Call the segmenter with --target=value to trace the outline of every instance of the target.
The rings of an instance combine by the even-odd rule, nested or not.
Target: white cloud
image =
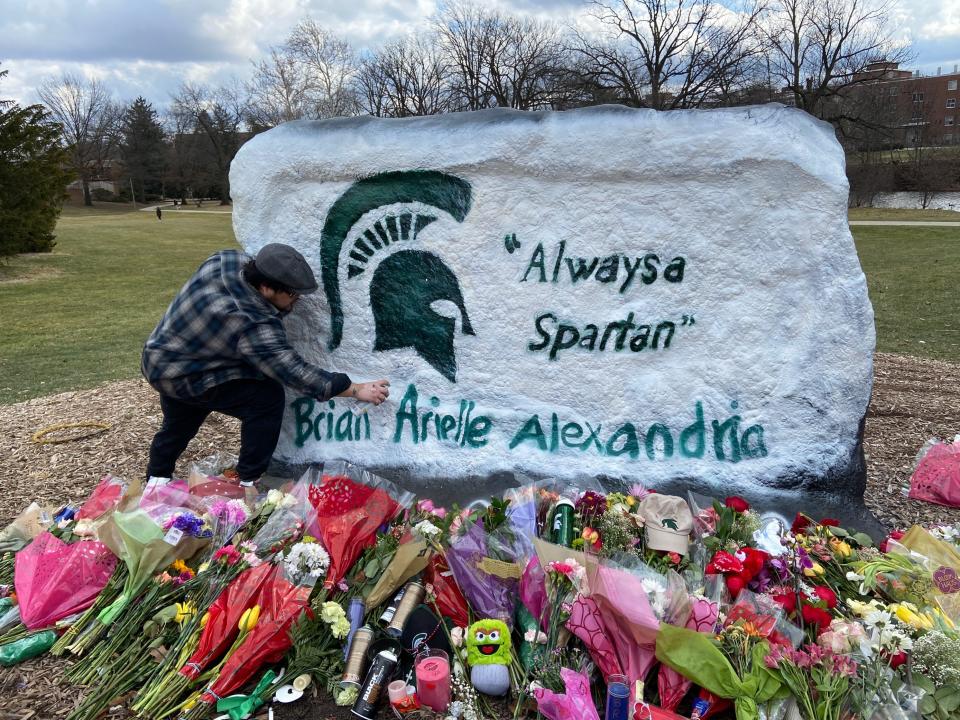
[[[376,47],[403,34],[424,29],[436,11],[437,0],[136,0],[0,0],[0,61],[10,74],[0,85],[0,97],[12,97],[22,102],[36,102],[35,87],[46,77],[68,71],[105,79],[120,99],[129,100],[140,93],[159,106],[164,106],[182,80],[219,84],[249,77],[251,59],[261,56],[271,45],[281,44],[295,23],[308,16],[351,42],[358,49]],[[894,21],[914,41],[917,57],[912,65],[932,72],[938,64],[950,69],[960,53],[960,0],[899,0]],[[538,18],[582,23],[586,0],[475,0],[487,6]]]
[[[952,37],[960,45],[960,3],[956,0],[913,0],[913,2],[903,3],[903,9],[908,18],[908,24],[911,29],[914,39],[925,40],[940,40]]]

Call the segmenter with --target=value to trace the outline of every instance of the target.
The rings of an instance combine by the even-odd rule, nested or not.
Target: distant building
[[[103,190],[113,195],[119,194],[119,185],[112,180],[105,178],[91,179],[88,184],[92,194],[96,190]],[[72,203],[83,203],[83,185],[81,180],[77,179],[67,185],[66,190]]]
[[[882,61],[869,64],[863,71],[854,75],[856,97],[862,102],[869,102],[873,113],[864,113],[867,119],[873,114],[876,120],[894,129],[892,144],[903,146],[934,146],[960,144],[960,136],[957,122],[960,117],[960,73],[956,64],[951,74],[930,76],[922,76],[899,68],[897,63]]]

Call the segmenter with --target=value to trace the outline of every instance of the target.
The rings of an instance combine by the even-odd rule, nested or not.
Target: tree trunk
[[[89,184],[89,180],[84,176],[82,179],[82,185],[84,201],[84,206],[92,207],[92,197]]]

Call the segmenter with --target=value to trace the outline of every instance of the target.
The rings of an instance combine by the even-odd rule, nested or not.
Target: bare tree
[[[485,57],[489,95],[497,106],[526,110],[547,109],[554,105],[558,97],[566,67],[564,45],[559,26],[553,23],[494,15],[491,19],[491,42],[487,43]]]
[[[466,0],[456,0],[443,6],[434,21],[438,41],[450,70],[451,86],[458,109],[474,110],[490,107],[508,107],[526,110],[548,108],[555,105],[562,92],[567,66],[561,29],[556,24],[508,15],[482,8]]]
[[[266,128],[275,126],[287,121],[312,116],[312,104],[303,66],[282,48],[271,48],[268,57],[255,62],[253,78],[246,84],[248,118],[252,126]]]
[[[385,117],[402,117],[428,115],[446,112],[450,110],[447,66],[432,38],[412,35],[394,42],[371,54],[363,60],[356,77],[356,88],[369,114]]]
[[[212,89],[205,86],[184,83],[174,97],[171,107],[171,112],[181,126],[190,128],[199,141],[195,147],[201,147],[207,151],[214,167],[215,182],[214,187],[220,196],[221,204],[230,204],[229,170],[230,164],[243,141],[243,126],[245,106],[238,88],[224,87]]]
[[[693,0],[591,0],[591,14],[605,31],[599,41],[578,32],[575,49],[585,60],[584,69],[591,81],[603,87],[615,90],[623,102],[632,106],[666,109],[694,107],[718,103],[752,79],[748,71],[761,50],[756,38],[758,23],[764,8],[762,0],[743,0],[735,5]]]
[[[357,102],[351,88],[351,81],[357,66],[355,53],[347,42],[308,19],[298,24],[288,38],[286,46],[293,57],[304,65],[309,81],[308,88],[313,99],[315,117],[332,117],[354,115],[358,112]]]
[[[452,0],[441,9],[435,20],[438,40],[450,67],[452,88],[457,100],[457,110],[478,110],[492,106],[487,78],[487,46],[491,43],[490,15],[467,0]]]
[[[52,119],[62,126],[63,138],[68,150],[71,168],[81,180],[85,205],[92,206],[90,180],[103,175],[118,141],[118,121],[122,110],[112,100],[109,93],[98,79],[86,80],[71,74],[64,74],[57,78],[49,78],[40,85],[38,92]]]
[[[295,27],[283,46],[271,48],[267,57],[255,62],[253,76],[246,86],[249,120],[254,127],[271,127],[290,120],[305,118],[315,119],[355,114],[359,111],[351,86],[351,80],[356,70],[356,59],[349,45],[311,20],[304,20]]]
[[[773,74],[793,96],[796,107],[821,118],[836,122],[849,118],[849,104],[842,101],[850,96],[851,87],[875,81],[875,76],[864,72],[868,64],[881,59],[893,62],[905,62],[909,56],[909,48],[894,41],[890,15],[891,7],[889,0],[772,0],[770,17],[764,28]]]

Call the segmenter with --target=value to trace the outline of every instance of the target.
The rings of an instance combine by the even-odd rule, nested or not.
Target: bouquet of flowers
[[[485,531],[481,521],[470,524],[462,535],[453,539],[445,557],[453,576],[477,617],[499,619],[512,626],[514,611],[519,595],[520,566],[516,563],[521,553],[509,545],[509,538],[498,537]]]
[[[279,661],[291,647],[290,630],[293,624],[309,607],[309,599],[315,584],[321,580],[329,565],[329,555],[304,546],[314,543],[300,543],[293,546],[287,555],[262,584],[256,605],[261,609],[257,624],[227,657],[216,678],[206,689],[187,717],[195,720],[206,716],[219,699],[225,697],[243,685],[264,665]],[[349,623],[344,619],[343,637],[349,630]]]
[[[139,508],[126,512],[114,512],[99,530],[100,539],[126,566],[127,572],[123,589],[114,600],[100,611],[95,620],[87,625],[69,648],[75,654],[83,654],[124,611],[131,602],[147,587],[154,575],[175,561],[191,557],[209,542],[212,533],[201,518],[187,509],[154,506],[153,515]]]
[[[308,533],[321,540],[331,559],[325,585],[328,589],[338,584],[363,551],[376,542],[377,529],[413,503],[413,494],[400,490],[388,481],[373,474],[342,462],[329,462],[321,475],[314,468],[307,471],[295,492],[302,492],[305,480],[307,497],[316,512],[316,521],[307,528]]]
[[[91,605],[110,579],[117,564],[117,559],[107,546],[97,541],[81,541],[69,545],[45,531],[40,534],[29,546],[16,555],[15,583],[22,621],[27,628],[34,629],[46,627],[61,619],[84,610]]]
[[[163,717],[182,703],[182,695],[213,664],[228,650],[240,631],[240,622],[242,615],[256,605],[262,586],[275,574],[275,567],[265,563],[244,570],[221,592],[210,606],[203,619],[199,637],[192,653],[181,661],[172,671],[156,677],[140,692],[134,710],[145,717]]]

